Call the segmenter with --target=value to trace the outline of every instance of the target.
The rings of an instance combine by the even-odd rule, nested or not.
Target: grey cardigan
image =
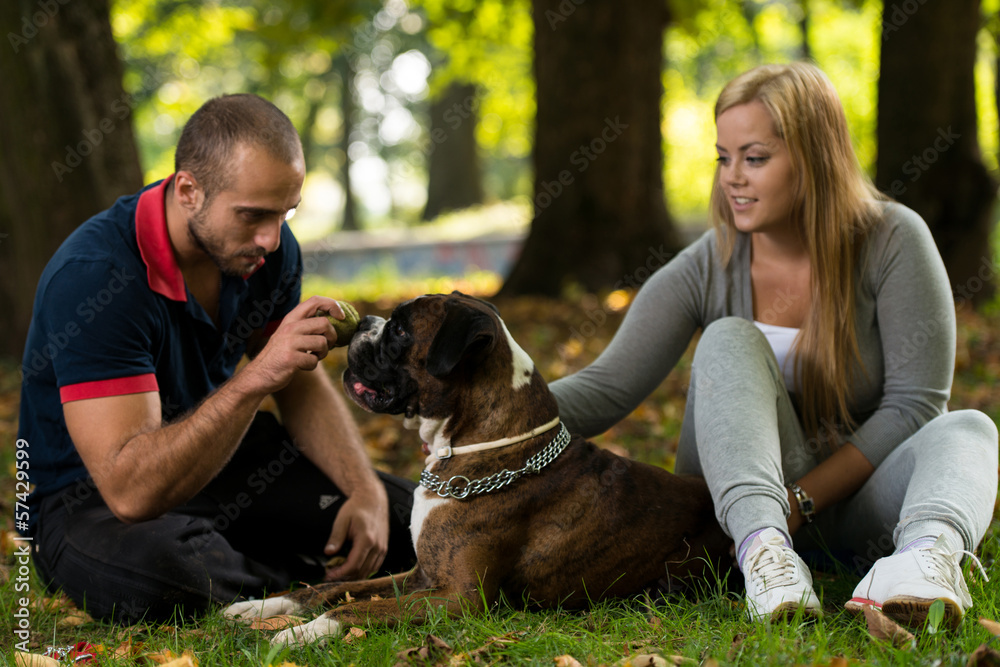
[[[913,211],[897,203],[886,203],[883,218],[863,244],[856,282],[856,332],[865,372],[858,374],[850,409],[858,427],[846,438],[861,450],[875,467],[897,446],[929,420],[947,410],[955,361],[956,331],[954,302],[944,266],[926,223]],[[604,431],[624,418],[657,387],[677,363],[697,331],[719,318],[731,316],[754,320],[750,270],[750,237],[740,232],[729,267],[720,265],[714,231],[709,231],[655,273],[642,286],[612,341],[593,364],[550,385],[569,430],[589,437]]]

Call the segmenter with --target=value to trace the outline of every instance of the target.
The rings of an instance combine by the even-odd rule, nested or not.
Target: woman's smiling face
[[[717,117],[717,141],[719,181],[732,211],[736,228],[743,232],[786,232],[793,221],[792,216],[795,205],[796,176],[786,142],[775,134],[773,118],[762,102],[756,100],[731,107]]]

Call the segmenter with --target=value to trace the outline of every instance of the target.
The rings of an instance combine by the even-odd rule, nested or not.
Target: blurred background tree
[[[949,248],[972,246],[995,275],[995,246],[985,247],[998,217],[993,185],[997,178],[999,90],[997,76],[1000,0],[885,0],[669,0],[640,12],[602,0],[274,0],[110,0],[75,0],[71,3],[13,0],[0,8],[0,25],[10,45],[0,53],[4,94],[0,100],[0,257],[5,268],[0,293],[8,319],[2,351],[19,355],[35,283],[47,257],[73,227],[120,195],[172,173],[173,148],[185,119],[207,98],[227,92],[256,92],[273,100],[293,119],[304,141],[308,171],[302,206],[290,224],[306,243],[343,230],[406,230],[472,205],[457,217],[473,231],[500,228],[527,236],[524,259],[507,287],[511,292],[610,289],[645,265],[652,247],[674,250],[707,224],[706,211],[715,157],[712,106],[723,83],[754,64],[810,57],[829,74],[844,103],[860,161],[884,189],[905,177],[904,200],[926,216],[958,281],[972,256]],[[901,173],[906,161],[934,146],[934,131],[952,126],[962,139],[911,182]],[[59,183],[54,166],[106,119],[116,128]],[[594,159],[571,163],[575,151],[600,137],[608,117],[630,125]],[[568,169],[574,181],[553,198],[559,174]],[[120,120],[111,105],[124,98],[128,113]]]
[[[20,357],[31,316],[35,286],[47,261],[66,237],[86,218],[112,204],[119,195],[137,190],[144,183],[131,119],[137,101],[122,89],[122,72],[110,26],[108,0],[83,0],[63,6],[54,3],[51,7],[21,0],[0,3],[0,32],[8,37],[0,56],[0,210],[0,312],[4,313],[0,342],[0,353]]]
[[[992,298],[995,287],[992,281],[981,278],[996,273],[995,258],[989,241],[995,225],[997,181],[984,164],[979,140],[975,68],[984,17],[978,0],[955,0],[951,2],[931,2],[912,8],[905,4],[887,4],[883,9],[877,140],[879,151],[875,181],[878,188],[921,214],[928,223],[940,251],[957,297],[983,304]]]
[[[571,283],[590,291],[625,286],[637,270],[647,274],[683,247],[667,212],[663,181],[663,140],[661,117],[664,32],[671,18],[667,3],[620,3],[616,0],[567,1],[563,0],[535,0],[533,4],[534,34],[534,71],[537,109],[533,158],[534,174],[532,230],[501,292],[505,294],[539,294],[556,297]]]

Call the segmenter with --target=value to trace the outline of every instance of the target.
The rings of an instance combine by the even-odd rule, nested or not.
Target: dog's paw
[[[289,600],[284,596],[260,600],[246,601],[234,603],[224,610],[223,614],[227,619],[250,622],[258,618],[269,618],[275,616],[294,613],[300,610],[300,605]]]
[[[320,641],[332,636],[339,636],[342,624],[325,613],[307,624],[284,629],[271,639],[272,646],[284,646],[303,645]]]

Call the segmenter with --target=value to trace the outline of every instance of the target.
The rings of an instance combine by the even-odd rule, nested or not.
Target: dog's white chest
[[[435,494],[428,493],[424,487],[418,486],[414,493],[414,500],[411,515],[411,522],[410,527],[413,546],[417,548],[419,536],[425,520],[432,510],[448,502],[453,502],[448,498],[443,498]]]

